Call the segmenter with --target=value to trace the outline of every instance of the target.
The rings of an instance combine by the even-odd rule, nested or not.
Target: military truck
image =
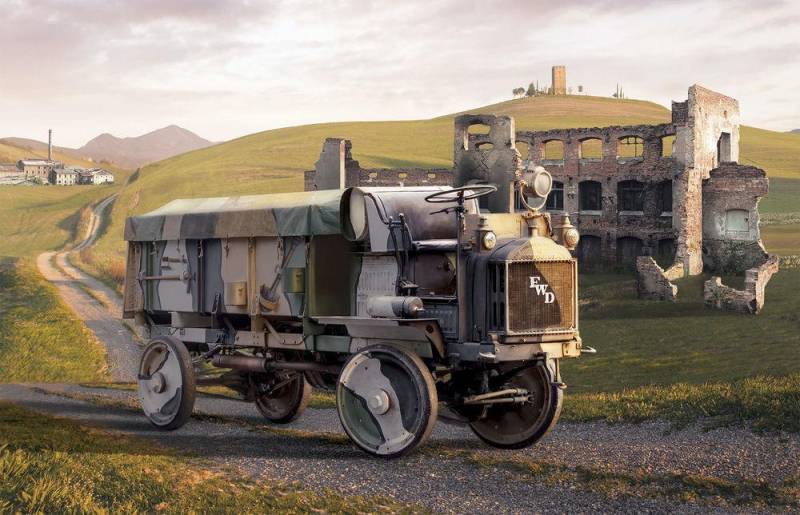
[[[578,332],[577,265],[570,252],[578,242],[578,234],[567,218],[557,226],[541,208],[552,184],[549,173],[540,168],[523,174],[511,186],[522,209],[495,214],[481,208],[479,198],[499,194],[495,185],[362,188],[172,201],[156,211],[127,219],[125,232],[128,248],[123,314],[148,327],[151,339],[141,357],[137,382],[143,411],[152,424],[163,429],[179,429],[191,415],[197,386],[219,383],[235,390],[273,423],[288,423],[300,415],[308,404],[312,387],[334,390],[339,418],[346,433],[358,447],[373,455],[394,458],[410,451],[429,437],[440,410],[449,420],[464,423],[484,442],[500,448],[522,448],[539,440],[555,425],[561,410],[564,386],[559,371],[560,358],[578,357],[584,349]]]

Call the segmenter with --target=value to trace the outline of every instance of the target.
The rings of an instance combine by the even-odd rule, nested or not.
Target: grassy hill
[[[353,156],[365,167],[447,167],[452,165],[452,142],[453,114],[428,120],[389,122],[349,122],[316,124],[265,131],[162,161],[142,168],[137,180],[124,189],[114,208],[109,230],[99,243],[99,251],[117,255],[123,248],[121,237],[124,220],[129,215],[149,211],[175,198],[279,192],[303,189],[301,171],[312,169],[325,137],[345,137],[353,140]],[[554,128],[661,123],[671,120],[669,110],[652,102],[595,97],[566,96],[517,99],[466,111],[514,116],[518,129],[538,130]],[[764,202],[763,211],[800,211],[794,196],[800,189],[800,161],[800,136],[742,127],[742,162],[753,163],[763,167],[775,178],[772,195]]]

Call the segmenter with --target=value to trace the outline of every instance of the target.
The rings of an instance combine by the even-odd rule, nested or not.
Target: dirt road
[[[182,429],[166,433],[152,428],[138,410],[134,391],[73,385],[0,385],[0,397],[44,412],[148,439],[234,466],[244,474],[268,480],[296,480],[312,488],[332,488],[345,494],[386,495],[439,512],[466,513],[582,513],[611,512],[661,513],[754,512],[793,509],[780,494],[784,486],[800,482],[800,437],[796,435],[758,435],[744,429],[719,429],[705,432],[695,427],[673,432],[663,421],[642,424],[562,423],[536,447],[518,451],[500,451],[483,446],[466,428],[438,424],[430,442],[411,456],[392,461],[369,458],[345,439],[334,408],[311,409],[289,426],[267,426],[252,405],[233,400],[199,396],[194,418]],[[38,265],[44,276],[56,284],[67,302],[108,349],[109,367],[115,380],[133,380],[139,350],[133,335],[119,320],[119,299],[109,288],[68,264],[63,253],[40,255]]]
[[[37,267],[44,277],[57,287],[66,304],[86,325],[106,348],[109,373],[114,381],[131,382],[135,380],[140,350],[139,340],[129,326],[121,321],[121,299],[113,290],[101,282],[72,266],[67,259],[68,251],[42,253],[37,259]],[[96,239],[101,224],[100,218],[116,196],[112,196],[101,202],[93,209],[88,231],[83,240],[75,247],[76,251],[89,245]]]

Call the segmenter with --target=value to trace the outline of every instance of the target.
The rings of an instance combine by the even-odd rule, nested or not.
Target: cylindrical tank
[[[372,317],[377,318],[416,318],[424,309],[423,301],[419,297],[411,296],[374,296],[367,299],[367,314]]]

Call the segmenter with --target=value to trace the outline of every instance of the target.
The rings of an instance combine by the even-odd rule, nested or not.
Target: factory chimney
[[[48,160],[52,162],[52,129],[48,129]]]

